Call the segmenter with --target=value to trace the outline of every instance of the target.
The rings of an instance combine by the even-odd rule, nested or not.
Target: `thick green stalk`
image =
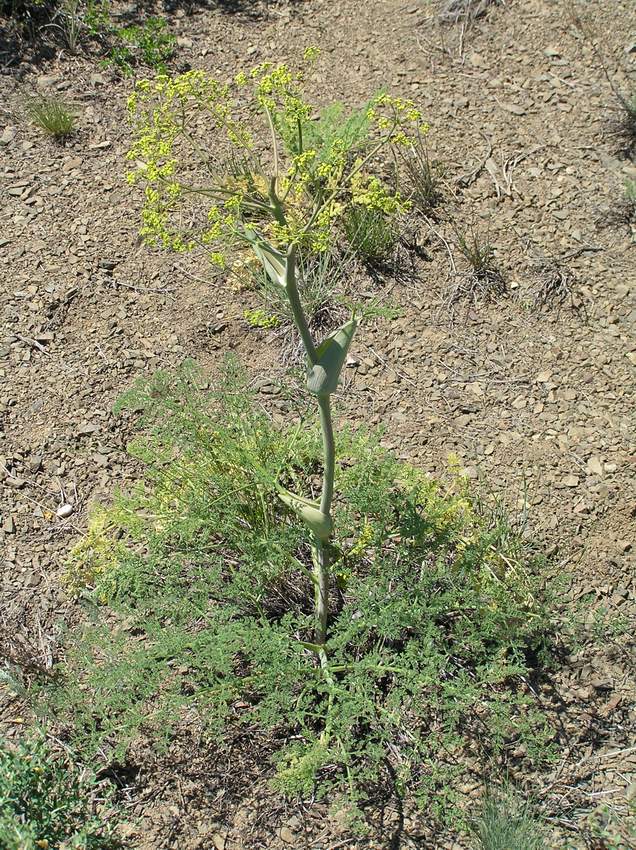
[[[299,332],[310,366],[315,365],[317,360],[316,348],[303,310],[298,291],[296,276],[296,253],[295,246],[291,245],[287,250],[285,273],[285,289],[290,305],[294,322]]]
[[[316,643],[322,647],[326,642],[329,596],[330,560],[329,541],[314,540],[313,553],[316,586],[315,591],[315,609],[317,626],[316,635]],[[330,401],[330,395],[319,397],[320,419],[323,443],[323,456],[324,460],[322,490],[320,508],[321,512],[330,517],[333,494],[335,474],[335,446]],[[324,664],[326,659],[322,653],[320,661]]]
[[[312,558],[314,570],[316,631],[315,643],[322,648],[326,642],[328,618],[330,565],[329,560],[329,542],[312,535]],[[323,441],[323,477],[320,510],[324,515],[330,517],[334,486],[335,470],[335,446],[330,401],[330,396],[319,396],[320,421]],[[295,248],[292,244],[288,250],[286,260],[286,291],[295,324],[300,334],[310,367],[317,363],[316,348],[308,326],[297,288]],[[327,664],[324,649],[320,654],[322,665]]]

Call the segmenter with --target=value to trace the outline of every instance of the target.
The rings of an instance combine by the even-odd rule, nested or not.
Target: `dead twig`
[[[36,340],[26,337],[25,337],[17,333],[15,335],[17,339],[26,344],[38,350],[44,354],[50,356],[49,352],[47,351],[43,345]]]

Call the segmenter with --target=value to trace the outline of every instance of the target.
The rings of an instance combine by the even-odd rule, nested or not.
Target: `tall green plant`
[[[191,72],[172,79],[165,76],[138,84],[129,104],[133,116],[135,141],[128,157],[138,164],[130,179],[145,183],[144,236],[150,241],[180,251],[202,245],[218,265],[225,265],[228,248],[247,243],[256,254],[268,278],[288,303],[306,355],[308,391],[316,397],[323,442],[323,472],[320,498],[315,500],[279,487],[279,498],[303,520],[310,534],[315,592],[315,651],[326,670],[333,501],[336,454],[331,404],[358,322],[356,315],[321,341],[314,340],[300,296],[298,250],[320,251],[328,247],[346,208],[354,205],[389,215],[404,206],[400,196],[390,193],[371,171],[382,151],[391,145],[411,145],[411,136],[424,130],[420,113],[412,102],[382,94],[337,127],[342,111],[340,104],[324,112],[317,129],[309,122],[313,110],[302,94],[302,75],[292,73],[287,66],[265,63],[235,80],[238,87],[252,86],[252,93],[271,135],[271,162],[265,175],[249,167],[254,141],[236,114],[231,88],[207,77],[203,72]],[[197,120],[201,113],[208,115],[229,146],[230,173],[210,158],[205,147],[197,140]],[[183,230],[182,208],[186,199],[205,199],[205,225]],[[241,168],[236,167],[238,149]]]

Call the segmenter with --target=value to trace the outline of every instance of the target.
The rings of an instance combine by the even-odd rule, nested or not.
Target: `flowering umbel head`
[[[396,191],[391,191],[374,172],[381,150],[392,145],[404,145],[427,129],[414,102],[380,93],[361,109],[346,116],[340,103],[324,109],[316,118],[316,109],[305,97],[303,75],[283,64],[261,63],[249,73],[240,72],[232,83],[222,83],[197,70],[172,77],[160,73],[154,80],[139,80],[128,101],[134,139],[127,157],[133,166],[127,177],[132,184],[141,184],[144,194],[141,234],[148,243],[182,252],[200,246],[216,264],[225,265],[225,258],[248,228],[254,227],[276,248],[293,243],[312,253],[327,251],[337,237],[341,222],[349,206],[363,206],[391,217],[406,208],[406,203]],[[255,145],[237,104],[247,96],[265,118],[263,124],[271,133],[273,163],[262,165],[255,156]],[[318,52],[310,48],[306,52],[307,61],[314,61]]]

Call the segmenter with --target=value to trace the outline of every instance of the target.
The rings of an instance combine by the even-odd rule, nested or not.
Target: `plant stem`
[[[293,244],[288,249],[286,258],[285,281],[285,287],[291,310],[293,319],[299,332],[310,366],[316,365],[317,359],[316,348],[303,310],[298,291],[296,276],[296,250]]]
[[[312,546],[315,574],[315,599],[316,629],[315,642],[323,648],[326,642],[329,602],[330,554],[329,542],[315,539]],[[333,497],[335,470],[335,446],[330,401],[330,395],[319,397],[320,420],[323,440],[323,477],[320,509],[323,514],[330,516]],[[326,665],[326,657],[323,651],[321,655],[321,664]]]
[[[316,628],[315,643],[322,648],[326,644],[329,600],[330,555],[329,542],[320,540],[314,536],[311,543],[315,585],[315,610]],[[328,395],[318,397],[323,445],[323,475],[320,511],[330,517],[333,498],[335,471],[335,447],[330,400]],[[286,290],[293,318],[302,340],[310,367],[317,363],[316,348],[308,326],[299,296],[296,277],[296,255],[295,246],[291,245],[288,250],[286,260]],[[323,667],[328,663],[323,649],[319,656]]]
[[[327,657],[324,648],[327,636],[329,599],[330,557],[329,540],[322,540],[312,535],[311,549],[314,572],[315,594],[314,608],[316,624],[315,643],[320,647],[319,656],[322,668],[327,670]],[[320,510],[324,515],[331,517],[335,474],[335,445],[330,400],[329,394],[318,398],[323,446],[323,477]],[[287,250],[285,268],[285,288],[294,322],[299,332],[306,354],[309,366],[316,365],[318,358],[315,344],[309,328],[299,295],[296,274],[296,246],[290,243]],[[276,193],[275,177],[270,181],[269,194],[273,213],[278,221],[284,226],[286,222],[282,205]]]
[[[320,419],[323,441],[324,467],[323,487],[320,507],[322,512],[329,515],[331,511],[335,473],[335,447],[330,399],[330,395],[319,397]]]

